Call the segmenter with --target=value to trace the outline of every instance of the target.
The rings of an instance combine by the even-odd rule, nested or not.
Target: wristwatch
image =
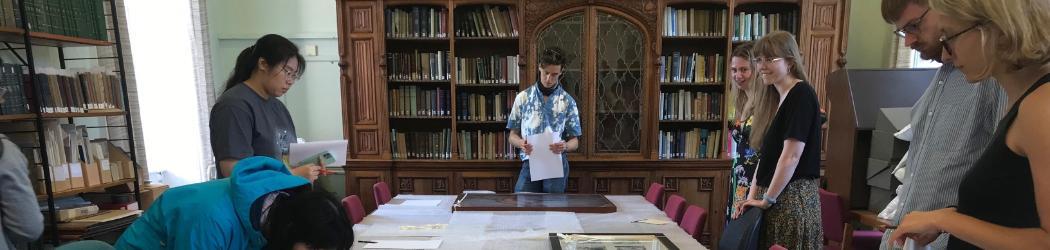
[[[771,198],[768,196],[764,196],[763,200],[765,201],[771,206],[777,203],[777,201],[775,199]]]

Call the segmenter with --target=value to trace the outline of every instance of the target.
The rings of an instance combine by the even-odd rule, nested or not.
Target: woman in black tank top
[[[927,244],[943,233],[951,234],[948,249],[1050,249],[1050,130],[1046,127],[1050,122],[1050,87],[1044,87],[1050,78],[1050,28],[1043,28],[1050,20],[1050,0],[1021,0],[999,1],[977,0],[931,0],[930,6],[942,19],[940,23],[943,62],[953,63],[972,82],[995,76],[1009,97],[1011,107],[998,124],[993,138],[979,159],[960,184],[958,206],[925,212],[914,212],[905,216],[891,238],[891,242],[899,245],[906,238],[911,238],[921,245]]]

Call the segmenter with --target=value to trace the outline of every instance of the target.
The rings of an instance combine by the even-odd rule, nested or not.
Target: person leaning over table
[[[122,234],[115,246],[119,249],[349,249],[354,241],[353,229],[344,207],[326,191],[313,188],[307,180],[298,176],[291,175],[285,164],[270,157],[256,156],[239,160],[230,177],[173,188],[167,191]]]
[[[226,88],[213,107],[210,114],[210,127],[212,150],[217,163],[217,178],[227,177],[233,170],[233,166],[241,159],[253,156],[267,156],[287,162],[287,157],[290,144],[296,141],[295,125],[286,107],[277,97],[283,96],[302,75],[306,68],[305,61],[296,45],[280,35],[268,34],[258,39],[255,44],[244,49],[237,58],[235,68],[226,83]],[[312,182],[317,179],[322,167],[312,164],[297,166],[291,170],[293,174],[306,178]]]
[[[907,238],[913,239],[918,245],[925,245],[945,233],[949,234],[948,249],[1050,249],[1050,128],[1050,88],[1045,87],[1050,79],[1050,0],[1018,0],[1000,1],[978,0],[930,0],[931,12],[942,18],[938,27],[941,34],[939,41],[943,47],[942,60],[953,63],[966,77],[968,81],[975,82],[994,77],[1006,92],[1010,107],[998,124],[993,136],[978,159],[959,184],[957,206],[922,212],[918,211],[906,214],[889,240],[898,246]]]
[[[928,0],[882,0],[882,14],[885,21],[897,27],[894,33],[904,39],[904,44],[920,54],[921,59],[937,61],[943,63],[921,97],[914,105],[911,112],[910,127],[913,135],[909,144],[905,165],[907,170],[898,193],[897,213],[890,218],[890,225],[897,225],[905,214],[915,211],[930,211],[957,204],[959,183],[977,160],[986,145],[991,139],[997,123],[1003,114],[1006,104],[1006,94],[994,79],[985,79],[979,84],[971,84],[965,77],[964,73],[951,62],[941,60],[943,46],[937,40],[942,33],[937,29],[942,19],[930,9]],[[946,234],[927,245],[933,250],[946,249],[948,239]],[[886,229],[879,249],[891,249],[888,239],[894,230]]]
[[[508,120],[507,129],[509,129],[508,141],[514,146],[521,149],[520,156],[523,160],[522,168],[515,186],[515,192],[525,192],[564,193],[569,173],[569,165],[565,152],[577,150],[579,143],[578,138],[581,134],[580,119],[575,100],[562,87],[560,81],[562,66],[566,64],[565,53],[559,47],[551,47],[543,50],[538,60],[540,77],[539,81],[516,96]],[[544,147],[556,154],[561,154],[564,177],[531,181],[529,155],[536,149],[534,146]],[[561,141],[548,145],[533,145],[526,140],[529,136],[543,133],[548,129],[556,135],[560,135]]]

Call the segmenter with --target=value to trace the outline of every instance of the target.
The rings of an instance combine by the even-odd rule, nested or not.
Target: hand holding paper
[[[556,154],[561,154],[565,151],[566,147],[566,143],[562,141],[559,141],[549,145],[549,147],[552,152]]]

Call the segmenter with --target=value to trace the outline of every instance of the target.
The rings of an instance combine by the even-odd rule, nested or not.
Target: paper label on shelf
[[[53,170],[51,174],[52,178],[56,181],[63,181],[69,179],[69,169],[68,165],[57,165],[52,167]]]
[[[111,167],[110,163],[108,159],[104,159],[102,160],[101,161],[101,169],[104,171],[108,171],[112,168]]]
[[[84,176],[82,166],[78,163],[72,163],[68,165],[71,175],[72,178],[81,178]]]

